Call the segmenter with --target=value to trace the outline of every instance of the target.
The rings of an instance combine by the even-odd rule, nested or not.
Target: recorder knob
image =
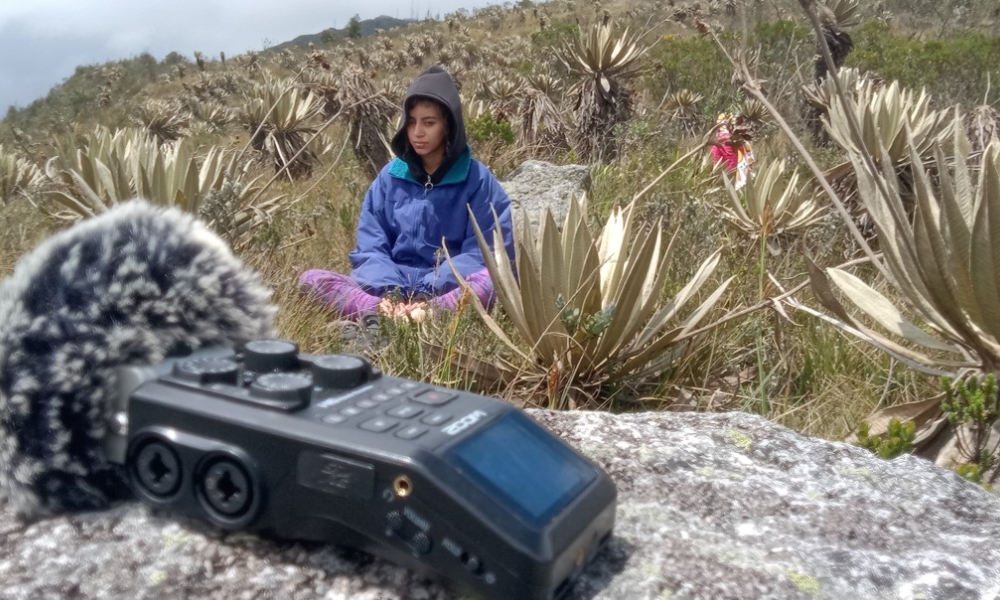
[[[298,346],[294,342],[283,340],[273,339],[269,340],[257,340],[247,343],[244,347],[244,353],[245,369],[257,373],[263,373],[277,371],[289,371],[298,368]]]
[[[289,411],[297,410],[308,405],[311,395],[312,381],[308,374],[296,373],[268,373],[258,377],[250,386],[250,397],[269,407]]]
[[[193,359],[180,362],[175,364],[173,371],[175,377],[201,385],[216,383],[235,385],[238,379],[238,364],[233,360],[221,358]]]
[[[357,387],[373,379],[373,372],[371,364],[362,357],[350,355],[325,355],[314,358],[312,372],[315,385],[328,389],[348,389]]]

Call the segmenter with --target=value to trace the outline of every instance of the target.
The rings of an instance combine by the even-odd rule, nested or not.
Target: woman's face
[[[411,108],[407,116],[406,129],[409,143],[416,153],[427,163],[429,158],[432,164],[439,163],[444,154],[446,134],[446,121],[439,105],[432,101],[424,101],[418,100]]]

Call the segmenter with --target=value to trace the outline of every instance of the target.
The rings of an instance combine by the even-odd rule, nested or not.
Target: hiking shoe
[[[377,350],[384,346],[384,341],[379,334],[379,321],[377,315],[366,315],[357,320],[342,319],[331,322],[327,327],[336,330],[351,352],[360,353],[366,350]]]
[[[380,318],[376,315],[367,315],[362,317],[359,324],[362,336],[365,340],[366,344],[366,348],[374,352],[383,349],[388,343],[388,339],[386,333],[380,329]]]
[[[327,326],[328,329],[332,329],[337,331],[343,341],[350,342],[358,339],[362,335],[361,330],[362,329],[358,322],[351,320],[343,319],[330,322]]]

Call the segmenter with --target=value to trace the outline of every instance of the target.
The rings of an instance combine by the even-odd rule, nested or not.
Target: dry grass
[[[26,251],[35,246],[53,231],[56,225],[40,219],[37,211],[24,201],[17,201],[5,206],[0,204],[0,229],[3,233],[0,237],[0,277],[5,277],[12,273],[17,262]]]

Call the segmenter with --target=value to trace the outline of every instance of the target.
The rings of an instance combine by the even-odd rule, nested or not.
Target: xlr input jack
[[[244,527],[255,519],[263,503],[262,496],[263,492],[259,475],[246,459],[235,454],[221,453],[214,453],[203,458],[200,467],[196,472],[196,496],[205,515],[213,522],[225,528],[236,529]]]
[[[140,489],[153,499],[165,499],[173,495],[179,488],[181,481],[181,470],[180,461],[175,451],[167,443],[157,440],[146,443],[139,451],[133,465],[133,476]]]
[[[252,501],[252,488],[249,476],[241,465],[232,459],[222,458],[215,460],[206,468],[201,481],[202,493],[208,506],[219,513],[225,518],[231,518],[240,516],[248,510]]]

